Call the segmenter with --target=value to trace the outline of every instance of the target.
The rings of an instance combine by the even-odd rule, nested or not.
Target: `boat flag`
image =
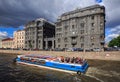
[[[103,1],[101,0],[96,0],[97,3],[101,3]]]

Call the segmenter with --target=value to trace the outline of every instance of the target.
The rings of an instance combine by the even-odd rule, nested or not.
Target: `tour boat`
[[[75,58],[74,56],[73,58],[60,56],[58,57],[47,56],[39,55],[18,55],[15,59],[14,61],[17,61],[15,62],[25,64],[37,66],[42,67],[40,66],[44,67],[51,68],[59,70],[63,70],[76,72],[76,73],[80,75],[81,73],[85,73],[89,65],[88,64],[86,60],[84,59],[82,59],[78,57]]]

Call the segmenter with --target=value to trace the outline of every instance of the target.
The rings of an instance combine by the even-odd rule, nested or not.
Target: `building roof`
[[[1,40],[3,41],[10,41],[14,39],[12,38],[7,38],[5,39]]]
[[[17,30],[17,32],[23,31],[25,30]]]
[[[70,14],[77,13],[78,12],[87,10],[97,8],[104,8],[106,7],[96,4],[98,5],[94,5],[83,8],[78,9],[78,8],[75,10],[70,11],[62,14],[62,16],[64,16]]]
[[[48,21],[46,19],[42,18],[38,18],[34,20],[37,22],[38,21]]]
[[[37,24],[37,22],[44,23],[48,23],[52,25],[56,25],[55,24],[43,18],[37,18],[37,19],[30,21],[26,24],[25,23],[25,28],[30,25],[33,24]]]

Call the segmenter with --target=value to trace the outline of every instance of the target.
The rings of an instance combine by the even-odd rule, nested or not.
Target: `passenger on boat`
[[[65,57],[61,56],[61,61],[64,62],[64,58]]]
[[[75,59],[75,63],[78,63],[79,62],[79,58],[77,56]]]
[[[71,60],[71,63],[74,63],[75,62],[75,58],[74,56]]]
[[[24,60],[24,58],[22,57],[19,58],[22,60]]]
[[[66,57],[65,59],[66,63],[69,63],[70,59],[70,57]]]
[[[83,64],[83,62],[84,60],[80,58],[79,62],[77,63],[82,64]]]
[[[31,59],[31,62],[35,62],[35,60],[33,59]]]

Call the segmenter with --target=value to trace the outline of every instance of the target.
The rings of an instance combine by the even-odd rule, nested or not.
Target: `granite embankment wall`
[[[113,60],[120,61],[120,51],[116,51],[104,52],[72,52],[58,51],[31,51],[17,50],[0,50],[0,53],[4,53],[19,54],[27,54],[25,55],[30,54],[38,54],[45,55],[58,56],[73,57],[81,57],[87,59],[93,59],[108,60]]]

